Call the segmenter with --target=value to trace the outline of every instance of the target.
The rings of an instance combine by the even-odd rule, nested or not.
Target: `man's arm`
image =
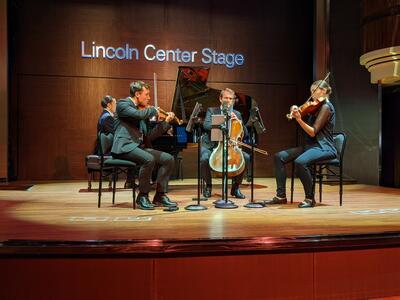
[[[103,121],[101,125],[102,125],[102,130],[105,134],[114,133],[114,118],[110,115],[108,115]]]
[[[212,127],[212,109],[210,108],[208,108],[203,124],[203,128],[207,131],[210,131]]]
[[[146,136],[147,138],[150,142],[157,138],[166,132],[172,126],[167,122],[165,121],[161,121],[153,128],[151,130]]]
[[[139,120],[144,120],[152,117],[156,115],[158,113],[157,112],[156,108],[152,107],[147,108],[142,110],[139,110],[133,107],[127,103],[119,102],[117,104],[117,113],[118,117],[123,118],[133,118]]]

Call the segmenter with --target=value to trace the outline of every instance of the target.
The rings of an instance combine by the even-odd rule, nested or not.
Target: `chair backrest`
[[[341,163],[343,161],[343,157],[346,145],[346,135],[342,132],[337,132],[333,134],[333,135],[335,146],[336,149],[338,153],[338,157]]]
[[[98,137],[99,139],[99,145],[100,155],[103,156],[110,153],[112,147],[113,141],[113,137],[114,137],[112,133],[106,134],[104,133],[100,133]]]

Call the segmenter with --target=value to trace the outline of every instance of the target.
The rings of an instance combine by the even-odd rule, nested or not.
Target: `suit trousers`
[[[174,157],[168,153],[156,150],[149,148],[143,148],[138,147],[133,150],[127,153],[119,154],[117,158],[128,160],[136,163],[140,166],[139,173],[139,192],[148,194],[151,188],[150,183],[152,172],[156,165],[159,166],[157,174],[157,184],[156,191],[162,193],[168,192],[168,186],[169,178],[172,173],[174,169],[175,162],[174,161]]]

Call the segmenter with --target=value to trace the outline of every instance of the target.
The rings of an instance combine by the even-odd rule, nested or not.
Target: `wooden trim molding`
[[[366,53],[360,57],[360,64],[364,66],[371,74],[371,83],[378,83],[379,80],[383,84],[400,84],[400,46],[395,46],[376,50]]]

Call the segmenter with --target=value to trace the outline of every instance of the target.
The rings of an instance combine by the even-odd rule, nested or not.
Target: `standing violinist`
[[[271,200],[266,202],[266,204],[287,204],[286,191],[286,179],[285,164],[294,161],[296,174],[300,179],[304,189],[305,195],[305,199],[298,206],[301,208],[310,208],[315,206],[314,193],[312,183],[312,176],[310,170],[311,165],[316,162],[337,157],[337,152],[334,145],[333,134],[335,123],[335,111],[334,107],[328,98],[331,92],[331,87],[325,80],[318,80],[313,83],[310,88],[311,96],[310,104],[316,108],[315,112],[309,114],[307,122],[303,121],[301,111],[296,107],[292,107],[291,114],[306,134],[306,140],[304,145],[299,147],[284,150],[275,154],[275,174],[277,186],[276,196]]]
[[[118,101],[116,109],[117,117],[114,124],[115,131],[113,145],[111,150],[113,157],[131,161],[140,165],[139,176],[139,192],[136,201],[140,209],[151,210],[156,206],[175,206],[178,204],[170,200],[167,195],[169,177],[174,169],[174,158],[170,154],[152,149],[151,141],[160,136],[172,126],[169,124],[174,118],[174,114],[169,112],[164,121],[160,122],[151,130],[149,128],[149,119],[157,115],[157,110],[154,106],[149,106],[150,94],[150,86],[142,81],[138,81],[130,83],[130,97],[125,98]],[[156,193],[151,204],[149,199],[150,183],[152,172],[156,165],[158,166]]]
[[[226,88],[220,92],[219,98],[221,105],[218,107],[210,107],[207,111],[204,122],[203,127],[206,132],[202,140],[200,163],[202,177],[206,184],[206,186],[203,191],[203,196],[207,198],[211,197],[212,188],[211,171],[209,161],[212,150],[217,146],[217,142],[212,142],[210,138],[210,134],[212,126],[212,115],[222,115],[223,106],[225,105],[230,113],[232,120],[238,120],[242,122],[242,117],[239,111],[232,109],[235,101],[235,93],[232,89]],[[245,167],[244,171],[232,179],[231,195],[235,197],[243,200],[246,196],[242,194],[239,187],[242,182],[243,178],[246,173],[246,170],[249,164],[250,158],[249,154],[243,151],[243,155],[245,160]],[[247,134],[247,128],[242,124],[246,136]]]

